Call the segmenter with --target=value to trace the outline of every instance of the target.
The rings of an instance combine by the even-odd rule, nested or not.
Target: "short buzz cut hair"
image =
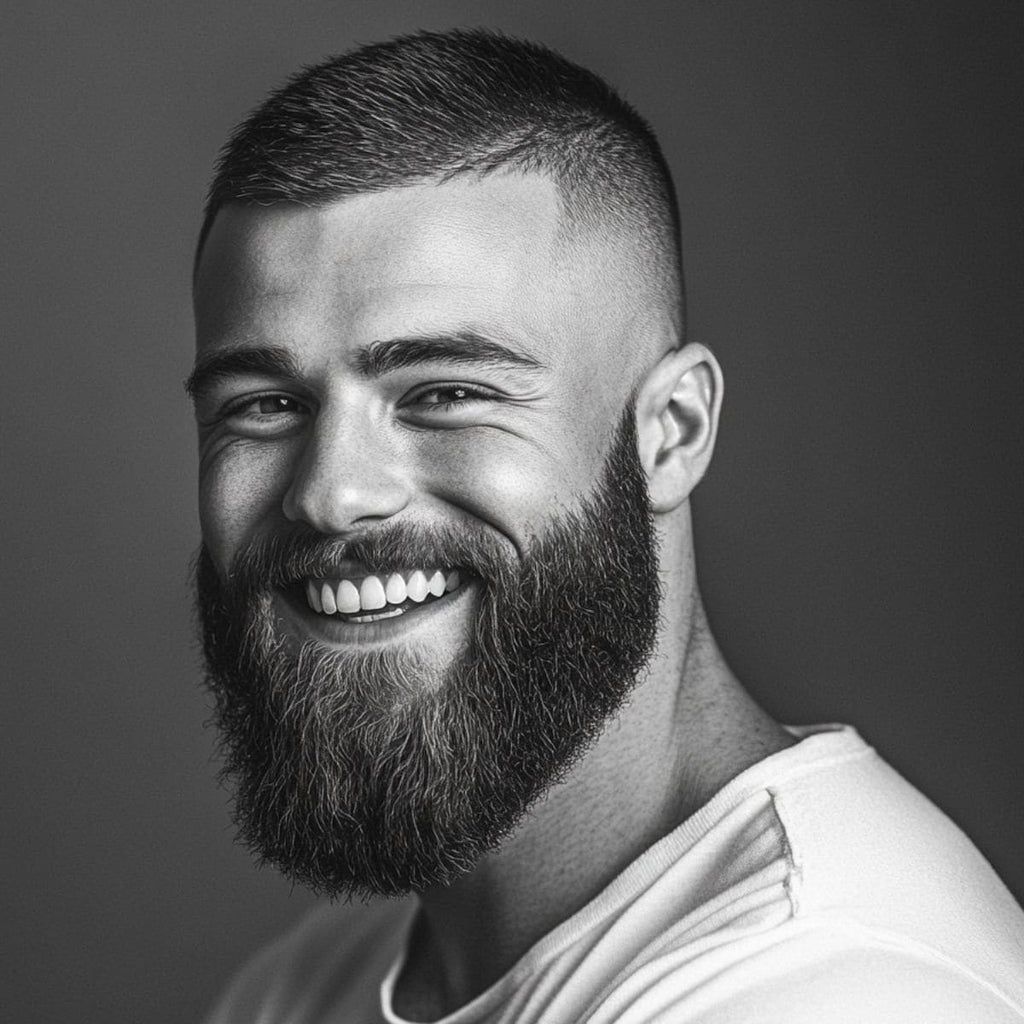
[[[670,172],[654,133],[646,121],[601,78],[543,46],[486,30],[455,30],[444,32],[420,32],[363,47],[304,69],[267,98],[234,132],[219,156],[196,251],[196,267],[216,215],[227,204],[266,206],[282,203],[321,206],[355,195],[503,170],[546,175],[554,182],[569,236],[583,229],[631,240],[636,270],[645,276],[646,288],[663,299],[681,339],[685,312],[678,205]]]

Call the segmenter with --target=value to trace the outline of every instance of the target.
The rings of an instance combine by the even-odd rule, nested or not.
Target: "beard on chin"
[[[242,549],[223,580],[204,545],[197,558],[196,587],[207,671],[225,758],[224,775],[233,782],[238,836],[266,862],[319,893],[334,895],[396,895],[450,882],[508,835],[533,803],[564,776],[623,703],[652,653],[657,631],[659,592],[654,530],[630,403],[620,423],[599,482],[577,510],[558,514],[519,557],[482,524],[430,527],[393,524],[344,543],[297,524]],[[457,567],[474,579],[480,589],[475,625],[461,654],[439,666],[420,640],[363,650],[330,648],[311,639],[301,643],[280,629],[273,606],[276,593],[309,577],[332,578],[341,559],[360,562],[370,574],[423,566]]]

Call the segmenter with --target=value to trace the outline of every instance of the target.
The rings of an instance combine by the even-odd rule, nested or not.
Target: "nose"
[[[395,445],[384,439],[382,428],[354,415],[326,415],[322,410],[308,437],[283,502],[283,512],[290,521],[303,521],[323,534],[340,535],[355,532],[376,521],[386,519],[403,510],[409,504],[412,489]]]

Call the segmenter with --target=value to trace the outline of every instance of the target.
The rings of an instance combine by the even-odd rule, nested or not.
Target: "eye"
[[[243,436],[260,437],[271,437],[289,434],[305,425],[310,409],[305,404],[290,396],[282,394],[263,394],[255,396],[249,396],[234,403],[226,410],[223,420],[232,432]]]
[[[425,386],[411,392],[402,402],[402,407],[410,410],[429,412],[445,412],[466,407],[477,403],[497,400],[500,396],[495,392],[479,386],[459,383],[444,383]]]

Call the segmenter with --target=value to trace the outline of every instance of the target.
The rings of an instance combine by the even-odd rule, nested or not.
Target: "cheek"
[[[554,516],[577,507],[582,499],[590,493],[601,471],[603,450],[588,444],[574,443],[563,435],[558,445],[533,442],[508,434],[487,437],[482,433],[476,437],[466,436],[451,440],[435,450],[421,463],[436,495],[487,523],[512,540],[518,548],[534,534],[545,530]]]
[[[199,514],[202,537],[215,563],[224,572],[238,550],[257,533],[260,525],[270,519],[279,517],[291,470],[291,453],[282,446],[275,447],[248,445],[240,440],[204,455],[201,461],[199,476]]]

